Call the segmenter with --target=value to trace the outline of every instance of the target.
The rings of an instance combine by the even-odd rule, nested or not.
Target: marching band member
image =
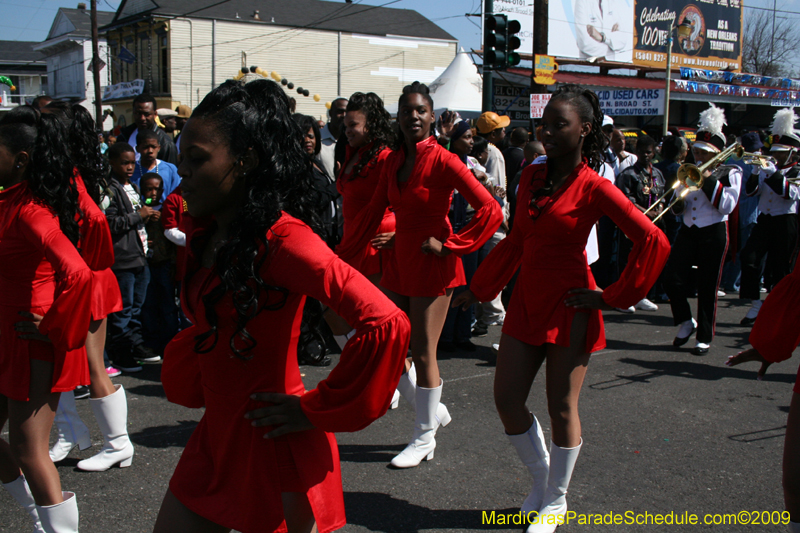
[[[742,174],[739,167],[720,165],[714,170],[704,171],[702,187],[689,192],[674,209],[676,214],[682,215],[683,222],[673,246],[664,274],[664,283],[669,298],[675,325],[680,326],[672,345],[678,347],[687,343],[692,334],[696,331],[696,344],[692,352],[695,356],[708,353],[714,333],[718,287],[728,242],[727,218],[738,202]],[[723,110],[711,104],[709,108],[701,113],[697,139],[691,150],[698,165],[704,164],[724,149],[726,140],[721,128],[726,124]],[[692,289],[692,266],[698,267],[697,286],[698,311],[697,321],[693,318],[691,308],[687,299]],[[681,194],[686,186],[680,185],[675,194]]]
[[[760,172],[751,174],[745,189],[747,196],[759,196],[757,223],[741,254],[742,270],[740,298],[752,300],[752,305],[740,324],[748,326],[754,323],[762,304],[759,288],[765,254],[766,262],[764,269],[765,284],[769,291],[782,279],[791,272],[791,256],[797,240],[798,226],[797,216],[800,187],[787,180],[798,177],[800,169],[793,157],[800,145],[800,137],[794,127],[798,119],[791,108],[784,108],[775,114],[772,126],[773,141],[770,152],[777,162],[777,168],[771,164],[762,167]]]

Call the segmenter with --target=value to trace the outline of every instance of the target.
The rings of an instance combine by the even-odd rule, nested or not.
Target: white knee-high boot
[[[127,430],[127,401],[123,385],[117,384],[115,392],[108,396],[97,399],[90,399],[90,404],[104,438],[105,443],[100,453],[90,458],[81,461],[76,465],[80,469],[86,471],[104,471],[117,464],[121,467],[127,467],[131,465],[134,452],[134,448],[129,438]]]
[[[77,413],[73,391],[61,393],[54,421],[57,429],[58,439],[49,452],[52,462],[59,462],[66,458],[70,451],[77,445],[81,451],[91,446],[90,432]]]
[[[524,433],[516,435],[507,435],[509,441],[515,449],[522,462],[527,468],[532,478],[532,486],[531,491],[521,507],[521,512],[526,515],[531,511],[540,511],[548,480],[549,462],[550,458],[539,422],[533,414],[533,422],[530,428]]]
[[[443,383],[440,378],[440,385],[436,388],[429,389],[417,386],[415,397],[415,428],[411,442],[402,452],[391,461],[392,466],[399,468],[407,468],[417,466],[423,459],[428,460],[433,459],[435,446],[435,434],[440,425],[444,424],[437,415],[437,410],[441,398]],[[448,413],[447,424],[450,421]]]
[[[416,393],[417,385],[415,365],[412,363],[409,370],[401,376],[400,380],[397,387],[397,391],[412,407],[416,409]],[[445,404],[439,403],[436,409],[436,417],[442,427],[446,427],[451,422],[451,416]]]
[[[28,513],[34,521],[33,533],[44,533],[36,508],[36,505],[24,475],[20,475],[14,482],[3,484],[4,487],[12,496]]]
[[[582,438],[580,444],[573,448],[560,448],[551,441],[550,446],[550,463],[547,486],[543,499],[543,504],[535,521],[527,528],[527,533],[553,533],[558,525],[563,524],[567,510],[566,495],[575,464],[582,446]]]
[[[43,528],[46,533],[78,533],[79,516],[75,493],[69,492],[62,492],[63,502],[49,506],[36,506]]]

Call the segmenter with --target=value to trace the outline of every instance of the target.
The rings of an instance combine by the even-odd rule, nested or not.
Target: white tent
[[[438,117],[446,109],[459,112],[463,116],[467,117],[480,115],[482,106],[482,79],[469,54],[462,49],[443,73],[428,85],[434,102],[435,110]],[[397,112],[397,102],[385,106],[387,110],[394,116]]]

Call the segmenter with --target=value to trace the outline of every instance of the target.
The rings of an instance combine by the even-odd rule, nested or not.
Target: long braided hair
[[[350,97],[345,111],[361,111],[366,116],[366,127],[368,131],[368,142],[373,143],[355,165],[350,178],[355,179],[360,176],[363,170],[375,164],[381,151],[387,147],[395,147],[396,137],[391,122],[391,115],[384,107],[383,102],[378,95],[372,92],[367,93],[357,92]]]
[[[279,309],[285,302],[287,293],[285,289],[268,285],[261,279],[260,270],[268,255],[267,233],[284,211],[308,224],[317,233],[321,232],[319,220],[314,208],[318,203],[317,192],[313,184],[311,161],[302,148],[303,131],[292,118],[288,99],[284,91],[274,82],[265,79],[248,82],[229,80],[211,91],[193,112],[192,119],[200,118],[211,122],[232,156],[237,159],[244,157],[250,149],[258,155],[258,165],[245,176],[246,197],[230,227],[229,239],[215,254],[215,270],[222,282],[203,298],[210,330],[195,337],[196,352],[205,353],[215,348],[218,339],[216,305],[227,293],[231,294],[236,316],[236,329],[229,341],[231,350],[240,359],[249,360],[257,342],[247,331],[247,323],[263,309]],[[269,293],[278,293],[278,303],[267,304]]]
[[[583,140],[582,153],[583,157],[587,159],[589,167],[598,172],[604,163],[604,152],[607,146],[608,142],[602,130],[603,113],[597,95],[592,91],[576,84],[564,84],[557,89],[551,97],[551,101],[563,100],[568,102],[576,110],[582,122],[588,122],[592,125],[590,133]]]

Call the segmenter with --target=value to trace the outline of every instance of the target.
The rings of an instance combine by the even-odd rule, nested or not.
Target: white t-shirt
[[[134,211],[138,211],[142,206],[140,197],[131,183],[124,185],[122,185],[130,201]],[[144,224],[137,224],[137,231],[143,246],[144,255],[148,255],[147,233]]]

